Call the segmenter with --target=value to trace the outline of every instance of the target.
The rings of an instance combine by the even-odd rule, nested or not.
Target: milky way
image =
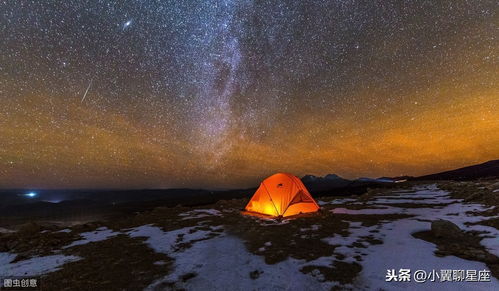
[[[417,175],[499,158],[498,7],[495,1],[143,1],[20,1],[0,1],[0,187],[101,188],[209,187],[214,188],[255,186],[262,178],[278,171],[293,173],[297,175],[334,173],[351,178],[362,176]]]

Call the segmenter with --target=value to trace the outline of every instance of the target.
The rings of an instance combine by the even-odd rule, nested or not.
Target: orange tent
[[[255,193],[245,208],[246,211],[259,213],[274,216],[280,216],[284,217],[304,213],[314,212],[318,211],[319,207],[300,179],[293,175],[284,173],[277,173],[265,179]]]

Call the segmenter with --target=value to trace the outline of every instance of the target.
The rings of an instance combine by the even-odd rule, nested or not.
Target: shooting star
[[[84,101],[89,90],[92,84],[93,80],[94,79],[91,79],[88,86],[87,87],[85,92],[81,100],[81,103],[83,103],[83,101]]]

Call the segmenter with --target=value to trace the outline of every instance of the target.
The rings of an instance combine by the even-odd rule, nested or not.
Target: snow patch
[[[195,209],[197,210],[193,210],[179,214],[179,216],[184,217],[181,219],[185,220],[190,219],[194,219],[212,216],[222,216],[222,214],[220,211],[213,209]]]
[[[8,234],[9,233],[14,233],[18,231],[14,230],[13,230],[0,227],[0,233]]]
[[[311,231],[316,231],[322,226],[318,225],[312,225],[308,228],[300,228],[300,232]]]
[[[85,232],[80,234],[83,238],[83,239],[75,241],[70,244],[63,247],[64,249],[67,248],[73,247],[79,245],[83,245],[92,242],[96,242],[105,240],[109,238],[117,235],[121,233],[119,232],[115,232],[105,227],[101,227],[93,231],[89,232]]]
[[[357,201],[357,199],[351,198],[340,198],[329,201],[325,202],[325,201],[318,200],[317,202],[320,206],[329,205],[339,204],[343,204],[351,202],[353,202]]]
[[[70,229],[63,229],[56,232],[61,233],[69,233],[73,231]]]
[[[174,254],[175,261],[174,270],[171,274],[154,282],[144,290],[154,290],[163,283],[175,283],[174,289],[201,290],[327,290],[334,286],[334,282],[322,283],[312,276],[299,272],[300,268],[304,265],[304,261],[291,259],[272,265],[267,265],[263,257],[254,255],[248,252],[240,239],[230,236],[219,237],[199,242],[183,252]],[[192,278],[182,281],[182,277],[187,274],[193,274]],[[255,275],[251,278],[250,273]]]
[[[6,265],[8,264],[15,259],[16,255],[14,254],[7,253],[3,252],[0,252],[0,266]],[[1,272],[0,274],[1,276]]]
[[[0,270],[0,276],[37,276],[51,272],[59,270],[61,266],[67,263],[77,261],[82,258],[76,256],[54,255],[47,256],[41,257],[36,257],[29,259],[13,263],[11,263],[15,256],[11,254],[5,253],[0,253],[0,266],[2,267]]]
[[[180,246],[180,244],[191,243],[198,240],[207,239],[213,232],[222,230],[223,228],[219,226],[215,227],[210,227],[210,231],[203,230],[199,230],[198,227],[187,227],[170,231],[163,231],[161,228],[150,225],[145,225],[133,229],[127,233],[131,237],[147,237],[146,243],[154,250],[159,253],[171,254],[171,253],[176,251]]]
[[[418,208],[408,208],[389,206],[383,208],[354,210],[345,208],[337,208],[330,211],[334,213],[351,214],[404,214],[415,215],[413,217],[391,221],[383,221],[376,226],[377,232],[372,233],[373,227],[361,228],[355,227],[351,224],[349,229],[350,235],[346,237],[338,236],[322,239],[326,243],[339,246],[335,248],[335,252],[345,255],[345,261],[352,261],[351,257],[360,255],[362,259],[359,263],[364,267],[354,283],[355,289],[372,290],[398,290],[402,289],[435,290],[437,283],[440,290],[491,290],[493,286],[498,286],[499,281],[491,276],[491,282],[483,282],[470,284],[469,282],[455,282],[444,284],[437,282],[429,282],[420,284],[413,282],[386,282],[385,277],[388,269],[410,268],[413,272],[419,269],[428,272],[434,270],[438,272],[442,269],[456,269],[489,270],[484,263],[465,260],[454,256],[438,257],[433,254],[436,249],[435,244],[412,237],[412,233],[430,229],[430,221],[441,219],[450,220],[465,231],[473,230],[485,232],[480,236],[486,237],[481,242],[492,254],[499,255],[499,231],[491,227],[480,225],[467,225],[492,218],[473,214],[490,209],[479,204],[469,204],[453,203],[461,201],[450,199],[448,193],[439,189],[434,185],[414,187],[413,192],[406,192],[401,195],[404,199],[395,199],[400,203],[406,199],[405,203],[422,204],[438,204],[451,203],[442,207],[431,206]],[[383,241],[383,245],[373,245],[366,246],[361,238],[367,235]],[[380,197],[371,203],[386,203],[391,199]],[[414,200],[410,197],[430,197],[431,201]],[[327,264],[331,262],[321,257],[320,263]],[[357,242],[362,244],[355,247],[352,245]]]
[[[363,257],[362,263],[363,268],[355,282],[357,287],[368,290],[399,290],[407,288],[421,290],[434,290],[437,288],[440,290],[493,290],[492,286],[498,286],[499,281],[491,276],[491,282],[453,282],[446,284],[435,282],[418,283],[412,282],[385,282],[387,269],[393,269],[408,268],[413,272],[417,270],[424,270],[428,272],[435,270],[439,273],[441,269],[453,269],[457,270],[466,269],[483,270],[488,268],[484,263],[465,260],[454,256],[438,257],[434,255],[435,245],[429,242],[412,237],[411,233],[428,229],[428,223],[410,219],[405,219],[394,222],[383,224],[379,232],[387,237],[382,245],[374,245],[362,250],[368,254]]]
[[[347,214],[356,215],[360,214],[367,215],[376,215],[395,214],[399,214],[400,210],[394,207],[387,207],[383,208],[378,208],[358,209],[358,210],[343,208],[336,208],[331,210],[332,213],[339,214]]]

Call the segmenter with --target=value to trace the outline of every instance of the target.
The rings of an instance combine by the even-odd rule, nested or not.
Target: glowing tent
[[[302,213],[317,212],[319,207],[300,179],[293,175],[284,173],[277,173],[265,179],[250,200],[245,209],[246,211],[264,214],[272,216],[281,216],[283,217],[295,215]]]

